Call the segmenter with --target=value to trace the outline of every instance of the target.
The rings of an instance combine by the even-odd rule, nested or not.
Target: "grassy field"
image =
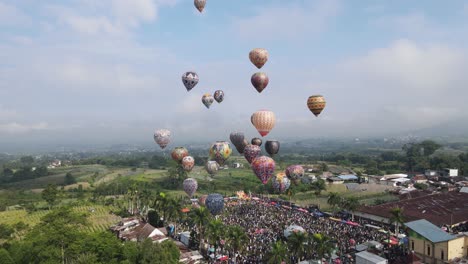
[[[116,209],[111,207],[98,205],[93,205],[91,206],[82,206],[74,207],[72,211],[83,213],[87,213],[90,224],[89,226],[85,227],[85,231],[101,231],[106,230],[112,225],[116,223],[120,220],[120,217],[110,214],[110,210]],[[29,225],[29,227],[32,227],[39,223],[42,217],[50,211],[44,210],[39,211],[29,214],[24,210],[12,210],[8,211],[0,212],[0,224],[4,224],[13,225],[21,221]],[[92,211],[94,208],[94,212]]]

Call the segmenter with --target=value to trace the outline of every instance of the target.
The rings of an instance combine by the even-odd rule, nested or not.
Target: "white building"
[[[454,177],[458,176],[458,169],[454,169],[446,168],[441,171],[441,175],[445,176]]]
[[[356,253],[356,264],[387,264],[388,262],[388,260],[372,253],[365,251],[361,251],[363,252]]]

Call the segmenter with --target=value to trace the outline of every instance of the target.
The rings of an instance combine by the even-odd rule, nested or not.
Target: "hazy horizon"
[[[242,131],[250,138],[260,136],[250,122],[251,113],[265,108],[275,112],[277,119],[276,127],[263,140],[278,138],[355,137],[390,136],[428,129],[439,135],[468,132],[467,82],[468,3],[461,1],[442,2],[438,1],[411,2],[405,1],[364,1],[354,2],[335,0],[301,1],[228,1],[208,1],[204,13],[199,15],[191,1],[173,0],[75,0],[59,3],[55,1],[0,0],[0,152],[5,147],[75,144],[131,144],[143,142],[152,143],[154,129],[169,128],[176,142],[228,140],[230,131]],[[321,93],[327,101],[327,107],[317,119],[306,107],[307,97]],[[267,48],[270,55],[268,62],[259,70],[249,62],[248,52],[257,47]],[[260,95],[251,85],[249,76],[258,71],[266,72],[271,80],[269,85]],[[225,100],[220,104],[214,102],[209,110],[200,102],[203,94],[218,89],[225,91]],[[190,70],[197,71],[201,82],[188,93],[181,81],[182,74]]]

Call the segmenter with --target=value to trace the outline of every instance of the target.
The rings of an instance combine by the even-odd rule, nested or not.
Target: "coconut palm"
[[[299,263],[304,254],[306,249],[306,245],[308,241],[308,238],[307,233],[301,232],[293,232],[288,238],[288,246],[290,253],[291,251],[292,256],[296,257],[298,262]]]
[[[214,245],[215,249],[214,253],[216,257],[217,250],[220,244],[221,239],[224,237],[225,233],[225,227],[222,221],[220,220],[214,219],[209,222],[206,229],[206,233],[208,240],[210,244]]]
[[[342,204],[343,208],[351,212],[352,216],[352,221],[354,221],[354,212],[360,205],[359,200],[355,197],[350,197],[348,198],[343,200]]]
[[[390,223],[395,224],[395,232],[398,236],[399,232],[399,226],[404,223],[403,210],[404,209],[399,207],[395,207],[391,209],[390,210],[391,217],[390,219]]]
[[[242,251],[248,240],[249,239],[243,228],[239,226],[235,225],[236,226],[229,226],[228,229],[226,236],[227,244],[230,250],[234,255],[234,263],[236,263],[235,254]]]
[[[313,247],[315,251],[319,257],[320,261],[327,255],[330,256],[333,249],[333,244],[332,246],[331,238],[322,234],[314,234],[312,237]]]
[[[202,239],[204,231],[204,228],[208,222],[210,218],[210,214],[206,207],[202,206],[199,206],[201,207],[195,209],[190,212],[189,217],[197,227],[199,236],[199,248],[201,251],[202,245]]]
[[[335,192],[331,192],[329,195],[327,202],[328,204],[332,206],[333,210],[334,212],[336,208],[340,204],[342,200],[341,196],[337,193]]]
[[[282,241],[278,241],[274,243],[273,242],[271,248],[269,252],[267,253],[266,260],[268,264],[281,264],[282,262],[287,260],[287,255],[288,251],[286,246],[285,245]]]

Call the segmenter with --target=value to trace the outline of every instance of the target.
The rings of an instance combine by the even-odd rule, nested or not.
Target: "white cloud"
[[[0,133],[15,134],[21,133],[26,133],[39,130],[48,130],[49,128],[48,124],[44,122],[37,123],[33,124],[22,124],[15,122],[12,122],[8,123],[0,124]]]
[[[326,29],[331,19],[339,13],[340,9],[340,5],[339,1],[333,0],[318,0],[313,3],[308,1],[305,6],[296,4],[282,4],[277,6],[263,7],[258,8],[257,15],[250,17],[238,17],[233,19],[232,29],[240,36],[249,39],[281,39],[302,36],[308,36],[320,33]]]

